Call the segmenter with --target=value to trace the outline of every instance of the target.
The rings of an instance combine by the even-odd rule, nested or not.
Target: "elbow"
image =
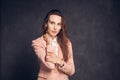
[[[75,69],[71,70],[71,72],[67,75],[71,76],[75,74]]]
[[[75,68],[71,69],[68,73],[68,76],[71,76],[75,74]]]

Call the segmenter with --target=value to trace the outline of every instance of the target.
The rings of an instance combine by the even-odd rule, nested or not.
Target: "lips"
[[[58,32],[56,31],[52,31],[52,33],[56,34]]]

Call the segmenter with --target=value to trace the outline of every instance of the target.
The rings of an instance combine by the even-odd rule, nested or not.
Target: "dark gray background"
[[[68,32],[70,36],[73,46],[74,60],[75,62],[76,72],[71,78],[70,76],[70,80],[120,80],[120,15],[119,17],[120,11],[119,12],[120,6],[120,0],[2,0],[1,3],[1,21],[2,25],[1,32],[2,33],[1,38],[1,66],[2,80],[36,80],[36,76],[38,72],[39,68],[39,63],[35,54],[31,46],[31,41],[36,38],[40,36],[41,36],[42,29],[41,24],[42,26],[43,19],[48,11],[51,9],[55,8],[59,9],[64,13],[68,27]]]

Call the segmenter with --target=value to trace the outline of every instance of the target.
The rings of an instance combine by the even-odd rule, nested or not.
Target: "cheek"
[[[48,26],[47,31],[53,30],[52,29],[52,27],[50,26]]]

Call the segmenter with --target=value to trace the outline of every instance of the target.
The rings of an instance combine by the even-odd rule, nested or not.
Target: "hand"
[[[56,64],[58,59],[55,53],[54,52],[50,52],[46,54],[46,61]]]
[[[47,33],[43,35],[43,36],[45,40],[47,45],[51,44],[52,40],[52,39]]]

